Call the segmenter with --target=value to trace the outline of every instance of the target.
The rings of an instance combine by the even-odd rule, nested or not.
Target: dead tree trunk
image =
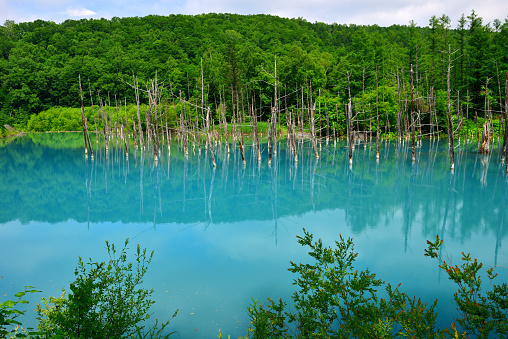
[[[481,145],[479,151],[480,154],[488,154],[490,150],[490,135],[491,133],[490,128],[490,124],[488,120],[488,119],[484,121],[484,122],[482,130],[482,140]]]
[[[450,82],[451,60],[451,45],[449,45],[448,56],[447,82],[447,108],[448,130],[449,143],[450,155],[450,169],[454,171],[454,154],[453,133],[453,123],[451,117],[451,113],[450,90]]]
[[[401,129],[402,126],[401,121],[401,93],[400,84],[399,71],[397,66],[396,81],[397,79],[397,93],[398,97],[397,104],[397,133],[399,141],[402,140],[402,136]]]
[[[208,108],[206,112],[206,131],[207,139],[211,156],[213,166],[215,167],[213,168],[217,167],[214,155],[213,147],[210,129],[210,109]]]
[[[271,112],[269,132],[269,144],[268,146],[269,150],[269,154],[268,165],[272,164],[271,163],[272,153],[276,154],[276,147],[277,141],[276,132],[277,124],[276,126],[277,110],[278,110],[277,103],[278,100],[277,95],[277,68],[276,57],[275,55],[274,64],[274,103],[271,107]]]
[[[113,116],[111,112],[111,105],[110,94],[108,91],[108,114],[107,114],[109,119],[108,126],[109,126],[108,130],[109,136],[108,140],[112,139],[112,133],[114,124],[113,121]]]
[[[135,94],[137,109],[138,130],[139,132],[139,146],[140,148],[144,147],[144,143],[143,132],[141,123],[140,112],[140,103],[139,90],[139,86],[137,78],[133,73],[133,78],[134,84]]]
[[[502,152],[502,160],[506,160],[507,166],[507,174],[508,172],[508,156],[504,155],[508,153],[508,99],[508,71],[506,72],[505,89],[505,101],[504,108],[505,112],[504,131],[503,145]]]
[[[489,134],[493,139],[495,132],[495,130],[493,126],[493,120],[492,113],[490,109],[490,102],[488,92],[489,92],[488,87],[489,82],[490,78],[486,78],[485,94],[484,115],[486,121],[489,121],[490,124],[489,129]],[[489,142],[491,141],[490,139]]]
[[[433,139],[434,135],[434,122],[432,110],[432,87],[430,90],[430,94],[428,98],[428,102],[430,121],[430,139]]]
[[[128,150],[128,142],[127,138],[128,134],[128,128],[127,113],[126,98],[125,101],[125,105],[124,109],[125,113],[125,126],[123,123],[121,118],[121,126],[123,133],[123,138],[122,138],[124,143],[126,156],[126,158],[127,160],[129,155]],[[120,117],[122,117],[122,113],[121,108],[120,106]]]
[[[462,145],[461,144],[461,139],[463,139],[462,133],[463,127],[463,119],[462,106],[460,103],[460,91],[457,91],[457,108],[458,128],[458,146]]]
[[[291,129],[290,137],[292,140],[292,146],[294,154],[294,157],[295,163],[298,163],[298,159],[296,142],[295,127],[295,123],[293,123],[293,122],[290,114],[290,123],[289,125]]]
[[[440,138],[440,130],[439,121],[437,115],[437,109],[436,105],[437,99],[437,95],[434,94],[433,87],[432,89],[432,98],[434,110],[434,115],[436,126],[435,128],[436,130],[438,141]]]
[[[506,72],[505,89],[505,119],[504,146],[505,158],[506,166],[506,172],[508,175],[508,71]]]
[[[327,105],[325,102],[325,109],[324,107],[326,122],[326,144],[328,144],[330,132],[329,127],[329,119],[327,109]]]
[[[261,161],[260,146],[258,133],[257,120],[257,115],[256,110],[254,107],[253,109],[254,123],[254,127],[256,142],[258,158],[258,162],[260,162]]]
[[[78,79],[79,77],[79,83],[81,102],[81,107],[82,123],[84,139],[85,149],[85,154],[88,154],[87,148],[88,149],[90,150],[91,157],[93,160],[93,151],[90,143],[87,126],[85,117],[84,112],[84,103],[82,90],[81,79],[79,74]]]
[[[128,123],[127,108],[127,104],[125,96],[124,99],[124,108],[125,118],[125,122],[127,137],[127,141],[130,137],[129,136],[130,132]]]
[[[379,138],[380,134],[379,129],[379,91],[378,84],[377,65],[376,68],[376,159],[379,160]]]
[[[238,102],[239,100],[237,90],[236,93],[236,115],[237,117],[236,122],[236,127],[238,143],[241,154],[242,160],[244,167],[246,164],[246,159],[245,161],[244,151],[242,143],[243,135],[243,127],[242,120],[240,117],[240,112],[238,106]],[[233,102],[232,106],[234,111],[233,113],[235,116],[235,105]]]
[[[184,146],[184,150],[185,156],[188,156],[188,150],[187,139],[186,126],[183,115],[183,103],[181,94],[181,90],[179,93],[180,104],[181,108],[180,121],[180,125],[182,136],[182,141]]]
[[[271,165],[272,155],[272,133],[274,121],[274,110],[272,106],[271,109],[271,116],[269,129],[268,134],[268,165]]]
[[[412,144],[412,162],[415,162],[416,157],[415,156],[415,122],[413,108],[413,66],[411,63],[410,68],[410,108],[411,124]]]
[[[353,149],[354,137],[352,119],[352,115],[351,98],[349,98],[347,109],[347,116],[348,134],[349,140],[348,138],[349,158],[349,166],[351,167],[353,163]]]
[[[311,113],[311,130],[313,146],[315,154],[315,158],[318,159],[319,159],[319,154],[317,148],[317,142],[315,126],[315,103],[312,104]]]
[[[401,69],[401,73],[402,77],[401,82],[402,86],[401,99],[402,110],[401,108],[402,120],[403,127],[402,138],[405,140],[409,140],[409,125],[407,111],[407,94],[405,84],[404,68],[402,66]]]
[[[469,95],[468,91],[470,90],[467,90],[466,99],[466,141],[466,145],[469,141]]]
[[[138,148],[139,141],[137,140],[138,136],[137,138],[136,124],[134,120],[133,122],[133,132],[135,148]]]
[[[391,133],[390,128],[390,124],[388,116],[388,112],[385,107],[384,109],[385,113],[385,129],[384,127],[385,134],[385,140],[386,140],[388,135]],[[383,105],[384,107],[385,95],[385,81],[384,62],[384,58],[383,61],[383,84],[382,99]]]
[[[158,161],[159,152],[158,148],[159,144],[158,140],[157,119],[157,101],[158,91],[156,83],[152,82],[151,86],[147,91],[149,99],[148,123],[151,127],[152,135],[153,147],[154,157],[155,161]]]
[[[367,144],[367,138],[366,127],[365,108],[365,67],[363,67],[362,70],[362,121],[363,119],[362,127],[364,135],[364,147],[366,150]]]

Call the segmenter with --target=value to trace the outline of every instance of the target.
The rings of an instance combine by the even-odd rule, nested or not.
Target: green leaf
[[[0,305],[0,306],[4,306],[10,308],[11,308],[16,305],[16,302],[9,300],[6,301],[1,304]]]

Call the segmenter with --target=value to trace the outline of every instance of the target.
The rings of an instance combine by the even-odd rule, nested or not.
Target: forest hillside
[[[82,78],[86,106],[108,96],[130,104],[136,103],[133,76],[137,77],[141,88],[156,77],[164,89],[160,94],[163,103],[179,98],[211,108],[212,115],[217,114],[220,103],[224,103],[225,115],[229,121],[233,115],[233,107],[255,107],[259,120],[268,120],[272,106],[283,107],[282,123],[291,110],[316,104],[317,119],[336,121],[338,131],[345,126],[342,117],[350,97],[356,113],[375,114],[381,118],[379,125],[394,129],[403,122],[402,115],[414,104],[414,110],[421,112],[421,127],[446,125],[447,91],[450,96],[452,114],[469,118],[500,114],[504,109],[506,73],[508,69],[508,18],[487,23],[473,11],[454,23],[445,15],[431,17],[427,26],[419,27],[412,22],[402,26],[396,25],[389,27],[312,23],[302,19],[289,19],[268,15],[209,14],[132,17],[125,18],[68,20],[59,24],[40,20],[22,23],[7,21],[0,28],[0,122],[26,127],[31,116],[54,107],[80,107],[78,76]],[[147,95],[140,95],[141,104],[148,104]]]

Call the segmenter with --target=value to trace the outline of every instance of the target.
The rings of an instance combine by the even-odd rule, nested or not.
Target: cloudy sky
[[[148,2],[137,0],[0,0],[0,25],[8,19],[17,22],[33,21],[37,19],[54,21],[58,23],[68,19],[93,18],[104,18],[136,16],[140,17],[152,14],[162,15],[177,14],[227,13],[250,14],[270,14],[290,18],[302,17],[311,22],[354,24],[389,26],[393,24],[408,24],[411,19],[419,26],[427,26],[431,15],[440,16],[445,13],[452,19],[452,27],[456,27],[457,21],[463,13],[469,15],[473,9],[487,23],[499,18],[503,22],[508,16],[508,0],[482,0],[481,5],[478,0],[350,0],[260,0],[254,1],[232,0],[152,0]]]

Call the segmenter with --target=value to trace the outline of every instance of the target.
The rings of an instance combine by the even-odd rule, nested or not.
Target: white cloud
[[[408,25],[410,20],[414,20],[418,26],[427,26],[432,15],[440,16],[446,13],[451,19],[453,28],[463,12],[467,17],[475,7],[477,15],[483,18],[484,24],[492,21],[497,18],[504,21],[508,12],[508,2],[504,0],[484,0],[480,6],[476,0],[449,0],[445,2],[438,0],[389,0],[382,2],[378,0],[293,0],[289,2],[285,0],[259,0],[255,1],[237,0],[154,0],[147,4],[133,0],[12,0],[0,0],[0,24],[7,19],[12,19],[18,22],[39,19],[61,22],[67,19],[73,19],[81,17],[99,17],[110,18],[114,16],[122,17],[133,16],[145,16],[151,14],[165,15],[172,14],[230,13],[245,14],[257,14],[261,13],[293,18],[303,17],[310,22],[324,22],[329,23],[371,25],[389,26],[393,24]]]
[[[96,13],[88,9],[84,8],[68,8],[64,13],[72,17],[79,17],[96,15]]]
[[[196,14],[212,12],[247,14],[266,13],[291,18],[303,17],[310,22],[324,22],[329,23],[371,25],[389,26],[393,24],[408,25],[410,20],[414,20],[418,26],[427,26],[430,18],[434,15],[439,16],[446,13],[451,19],[454,28],[462,13],[468,16],[476,5],[477,14],[483,18],[485,23],[490,22],[496,18],[503,20],[508,9],[508,2],[501,0],[485,0],[480,7],[475,0],[450,0],[446,2],[438,0],[390,0],[382,2],[375,0],[293,0],[289,2],[285,0],[259,0],[255,2],[238,0],[185,0],[180,7],[185,14]]]

